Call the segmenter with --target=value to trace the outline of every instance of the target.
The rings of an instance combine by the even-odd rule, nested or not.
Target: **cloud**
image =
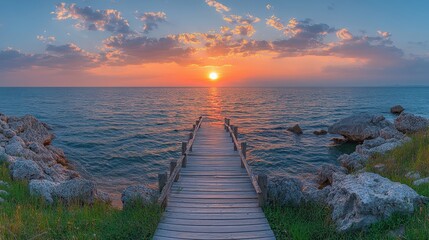
[[[276,29],[280,31],[283,30],[284,30],[285,26],[281,23],[280,19],[274,15],[273,14],[270,18],[266,19],[266,25],[267,25]]]
[[[38,54],[33,54],[23,53],[18,50],[10,48],[0,51],[0,69],[10,71],[10,70],[21,69],[36,67],[45,67],[50,68],[76,70],[84,68],[93,67],[98,65],[98,55],[87,52],[83,50],[74,44],[56,45],[47,44],[46,53]]]
[[[391,37],[391,33],[383,31],[378,30],[377,33],[382,37],[386,39],[389,39]]]
[[[194,52],[194,48],[183,46],[177,37],[170,36],[159,38],[151,38],[144,36],[133,36],[131,37],[123,35],[118,35],[116,36],[112,36],[104,41],[105,51],[103,54],[106,58],[105,60],[113,64],[139,64],[153,62],[161,63],[164,62],[173,62],[180,63],[185,62]],[[121,57],[119,58],[113,58],[109,59],[107,56],[112,53]]]
[[[62,20],[71,19],[79,21],[75,26],[75,27],[92,31],[106,31],[111,32],[117,34],[130,34],[134,32],[130,29],[128,21],[122,17],[120,12],[116,10],[111,9],[103,10],[94,10],[90,7],[79,7],[75,4],[68,5],[65,3],[61,3],[56,6],[56,11],[52,13],[55,14],[57,20]]]
[[[215,8],[217,12],[221,13],[225,12],[229,12],[230,10],[230,8],[222,4],[215,0],[207,0],[204,2],[206,2],[208,6],[213,7]]]
[[[38,35],[37,34],[36,39],[44,43],[52,43],[56,41],[56,38],[53,36],[46,36],[42,35]]]
[[[344,40],[349,40],[353,39],[353,35],[345,28],[343,28],[339,30],[336,33],[336,35],[339,39]]]
[[[147,12],[138,17],[144,24],[143,29],[145,34],[153,30],[158,28],[158,24],[164,22],[166,22],[166,14],[163,12]]]
[[[261,20],[257,17],[247,14],[247,15],[243,17],[244,16],[234,15],[224,16],[223,20],[231,24],[236,24],[247,25],[255,23],[260,21]]]
[[[267,10],[271,10],[272,6],[273,5],[267,4],[266,7]]]

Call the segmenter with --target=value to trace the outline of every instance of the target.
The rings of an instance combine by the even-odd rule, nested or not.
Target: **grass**
[[[0,204],[0,239],[109,239],[151,239],[160,219],[161,213],[161,208],[156,205],[141,207],[141,203],[134,206],[123,210],[116,209],[104,203],[98,202],[90,206],[83,206],[78,204],[74,204],[67,206],[61,203],[56,203],[52,205],[47,205],[42,199],[31,196],[28,189],[28,183],[24,182],[11,181],[8,170],[7,165],[0,165],[0,179],[9,183],[9,187],[0,186],[0,188],[9,192],[9,196],[1,196],[7,201]]]
[[[429,239],[429,205],[422,206],[414,212],[411,216],[407,216],[396,214],[386,220],[373,225],[366,231],[361,231],[346,233],[336,233],[334,224],[330,218],[331,211],[327,207],[315,205],[306,205],[298,207],[278,206],[275,205],[264,208],[264,211],[277,239],[362,239],[366,240],[381,239],[398,239],[388,233],[403,226],[405,230],[404,239]],[[416,171],[420,173],[422,177],[429,177],[429,131],[425,133],[420,133],[413,135],[411,141],[391,151],[384,155],[376,155],[371,157],[367,165],[367,171],[376,172],[374,166],[378,164],[385,164],[385,170],[379,174],[392,180],[406,184],[415,190],[420,194],[429,197],[429,184],[425,184],[420,186],[414,186],[411,179],[406,178],[405,174],[411,171]]]

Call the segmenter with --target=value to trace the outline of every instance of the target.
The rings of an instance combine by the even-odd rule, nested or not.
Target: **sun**
[[[216,81],[219,77],[218,73],[216,72],[210,72],[208,77],[210,77],[208,78],[212,81]]]

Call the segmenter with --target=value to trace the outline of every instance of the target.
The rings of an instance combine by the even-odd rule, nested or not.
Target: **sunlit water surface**
[[[110,193],[118,204],[121,190],[132,184],[147,184],[155,188],[158,172],[167,171],[170,160],[179,158],[181,141],[186,140],[193,123],[199,115],[205,115],[208,122],[219,122],[226,116],[232,118],[232,124],[239,126],[240,137],[248,142],[248,157],[254,170],[272,175],[294,175],[310,171],[324,162],[337,164],[336,159],[341,153],[348,152],[353,148],[333,146],[330,140],[333,135],[316,136],[311,133],[315,130],[325,129],[337,120],[355,113],[365,112],[383,114],[391,120],[395,117],[389,113],[390,106],[401,104],[410,112],[429,118],[429,88],[0,88],[0,112],[10,115],[32,114],[50,125],[57,137],[54,144],[64,149],[67,156],[79,169],[84,175],[96,181],[100,188]],[[287,127],[299,122],[304,131],[304,135],[298,136],[286,131]]]

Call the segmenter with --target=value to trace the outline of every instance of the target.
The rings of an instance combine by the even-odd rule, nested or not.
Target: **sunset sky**
[[[37,1],[10,0],[0,2],[0,86],[326,86],[376,86],[429,85],[429,1],[405,1],[401,0],[383,1],[364,0],[360,1],[345,0],[331,1],[314,0],[310,1],[293,1],[171,0],[149,1],[114,0],[88,0],[65,2],[47,0]],[[213,71],[219,75],[215,82],[208,77]]]

